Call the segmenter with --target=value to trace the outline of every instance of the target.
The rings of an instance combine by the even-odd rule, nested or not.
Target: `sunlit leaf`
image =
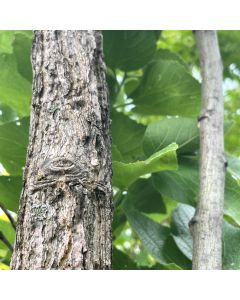
[[[113,185],[118,187],[122,189],[126,188],[132,183],[137,180],[141,176],[150,173],[158,172],[164,170],[175,170],[177,167],[177,161],[176,156],[177,144],[173,143],[167,147],[155,153],[144,161],[137,161],[132,163],[128,163],[113,161]]]

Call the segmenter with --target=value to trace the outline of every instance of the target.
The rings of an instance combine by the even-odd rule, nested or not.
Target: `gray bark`
[[[32,61],[34,75],[31,119],[30,124],[30,137],[26,165],[24,173],[24,180],[17,226],[17,233],[11,265],[11,269],[110,269],[112,252],[111,237],[112,205],[111,172],[111,143],[109,127],[108,102],[102,51],[102,37],[99,31],[35,31],[33,40]]]
[[[208,269],[210,270],[222,268],[222,228],[223,214],[224,194],[225,172],[224,140],[223,123],[223,111],[222,72],[222,65],[216,31],[197,31],[196,34],[197,43],[199,48],[202,76],[202,110],[199,118],[200,136],[200,183],[199,198],[195,216],[190,223],[190,228],[193,234],[193,269]]]

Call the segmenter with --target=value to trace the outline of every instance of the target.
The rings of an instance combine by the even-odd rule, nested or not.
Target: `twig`
[[[200,131],[200,184],[198,204],[194,217],[190,223],[190,228],[193,235],[193,269],[204,269],[210,270],[222,268],[222,230],[223,214],[224,192],[225,175],[226,161],[224,156],[223,113],[222,70],[222,65],[217,36],[216,31],[200,31],[195,32],[200,54],[201,69],[203,81],[202,82],[202,110],[198,119]]]

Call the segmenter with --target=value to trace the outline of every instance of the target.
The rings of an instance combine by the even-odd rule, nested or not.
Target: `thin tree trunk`
[[[193,234],[193,269],[222,269],[222,228],[223,214],[224,194],[225,172],[224,144],[223,121],[223,104],[222,81],[222,63],[218,43],[216,31],[197,31],[196,34],[197,43],[199,48],[202,74],[202,110],[199,118],[200,136],[200,187],[198,204],[194,218],[190,221],[190,228]]]
[[[30,136],[26,165],[24,175],[24,182],[18,219],[16,240],[11,265],[11,269],[110,269],[112,252],[111,237],[112,203],[111,178],[111,143],[109,128],[108,103],[102,54],[102,37],[99,31],[35,31],[33,40],[32,61],[34,74]]]

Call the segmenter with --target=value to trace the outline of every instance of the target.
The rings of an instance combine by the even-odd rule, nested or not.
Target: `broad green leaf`
[[[11,30],[0,30],[0,53],[12,53],[12,45],[14,38],[15,35],[15,31]]]
[[[120,152],[125,162],[132,161],[139,159],[137,154],[141,153],[142,149],[142,141],[143,137],[146,127],[142,125],[137,123],[133,120],[121,113],[113,112],[111,118],[112,116],[112,135],[113,143],[117,148]]]
[[[182,268],[181,268],[174,263],[166,264],[168,265],[163,265],[159,263],[155,264],[152,268],[151,266],[150,270],[182,270]]]
[[[15,110],[19,116],[29,115],[30,108],[31,90],[31,83],[23,77],[22,77],[18,71],[18,67],[16,58],[14,54],[6,54],[0,53],[0,70],[1,68],[0,77],[0,102],[9,106]]]
[[[32,35],[32,31],[24,30],[0,30],[0,52],[3,53],[12,53],[13,51],[13,43],[17,34],[21,34],[30,39],[31,39]]]
[[[13,44],[13,52],[16,58],[17,64],[17,69],[20,75],[27,79],[31,84],[32,80],[32,74],[31,55],[32,43],[32,39],[27,36],[23,34],[16,34],[15,37]]]
[[[9,243],[13,245],[15,238],[15,231],[12,226],[11,224],[5,215],[0,215],[0,229],[2,233],[3,233],[5,237],[9,242]],[[0,249],[7,250],[8,250],[7,246],[0,240]]]
[[[0,270],[8,270],[11,268],[9,266],[1,262],[0,263]]]
[[[170,235],[170,229],[157,223],[153,221],[136,210],[130,209],[126,206],[125,211],[129,223],[136,233],[142,242],[143,246],[150,252],[159,263],[164,265],[175,264],[186,269],[190,268],[190,263],[186,257],[181,253],[174,243]]]
[[[166,213],[166,208],[164,204],[163,200],[159,192],[153,187],[152,183],[151,178],[146,179],[142,179],[140,178],[128,188],[127,195],[125,202],[126,201],[130,204],[136,209],[143,212],[148,213]]]
[[[224,66],[224,72],[226,77],[228,77],[234,75],[231,71],[229,67],[232,65],[236,67],[238,69],[240,69],[240,61],[238,53],[239,49],[238,46],[240,42],[240,31],[238,30],[230,30],[232,31],[226,30],[220,30],[219,32],[218,30],[219,43],[221,51],[221,54]]]
[[[240,241],[240,229],[226,222],[224,222],[223,229],[223,269],[228,269],[239,270],[240,268],[240,247],[239,249]]]
[[[0,126],[0,161],[3,165],[7,172],[13,175],[22,175],[24,164],[25,166],[26,151],[28,140],[28,136],[29,118],[24,118],[17,121],[13,122],[6,123]]]
[[[140,82],[140,78],[138,77],[130,77],[126,79],[124,85],[124,90],[127,95],[129,95],[139,86]]]
[[[174,211],[172,215],[171,229],[173,238],[175,242],[179,248],[185,256],[192,260],[192,237],[190,233],[188,224],[194,215],[195,209],[191,206],[184,204],[178,204],[177,208]]]
[[[228,170],[234,177],[235,178],[240,182],[240,159],[238,157],[230,155],[227,155],[228,166]]]
[[[171,53],[172,53],[176,54],[182,58],[185,63],[191,67],[197,65],[198,68],[199,62],[199,53],[197,52],[197,48],[196,43],[192,30],[163,30],[160,38],[157,44],[158,48],[165,48],[171,51]]]
[[[198,191],[199,180],[198,173],[198,164],[196,160],[192,159],[185,158],[181,158],[178,165],[179,167],[177,171],[166,171],[160,172],[156,174],[153,174],[153,182],[156,189],[162,194],[176,201],[193,205],[195,205]]]
[[[169,262],[165,257],[163,252],[163,248],[166,241],[170,233],[170,229],[157,223],[153,221],[136,210],[126,208],[125,211],[129,223],[136,233],[142,242],[143,246],[157,259],[157,261],[163,264],[168,264]]]
[[[16,120],[17,116],[16,112],[10,107],[6,105],[0,103],[0,125],[2,125],[2,124]]]
[[[195,119],[180,117],[175,117],[171,118],[165,118],[159,121],[152,122],[148,125],[144,135],[143,142],[143,148],[146,155],[150,155],[155,152],[163,148],[169,144],[173,142],[177,143],[179,146],[177,152],[182,155],[185,154],[192,154],[199,149],[199,130],[197,124],[197,120]],[[231,125],[230,122],[224,122],[224,127],[225,133]]]
[[[123,161],[123,159],[122,155],[118,149],[116,145],[112,144],[112,160],[121,161]]]
[[[240,186],[236,180],[229,174],[228,173],[226,174],[225,191],[224,211],[224,214],[230,217],[240,226]]]
[[[166,118],[162,120],[150,123],[146,129],[143,141],[143,148],[146,155],[150,155],[155,152],[160,150],[168,145],[173,142],[177,143],[179,147],[177,153],[187,153],[195,151],[199,148],[199,132],[197,126],[197,120],[193,119],[180,117],[181,118]]]
[[[179,167],[177,171],[163,171],[153,175],[153,182],[154,186],[161,194],[179,202],[189,204],[195,207],[198,194],[199,181],[198,164],[197,160],[192,159],[188,158],[181,158],[178,165]],[[236,223],[240,225],[240,187],[237,181],[227,172],[226,176],[225,191],[224,214],[232,218]]]
[[[111,69],[107,68],[106,74],[106,78],[109,95],[111,107],[113,105],[116,99],[116,97],[119,91],[119,85],[118,83],[115,75]]]
[[[173,263],[178,266],[185,270],[189,270],[192,268],[192,264],[190,260],[180,251],[171,235],[168,237],[163,248],[163,252],[165,257],[170,262],[171,266]],[[173,266],[169,267],[169,269]]]
[[[173,213],[172,228],[172,234],[176,243],[179,248],[187,257],[191,259],[192,255],[192,238],[188,226],[189,221],[190,221],[194,214],[195,209],[189,205],[179,204],[177,208]],[[240,228],[232,225],[225,221],[223,223],[223,269],[240,269],[240,253],[239,249],[240,237]]]
[[[0,202],[2,202],[8,210],[10,210],[14,212],[18,211],[20,195],[22,187],[22,177],[20,176],[0,176]]]
[[[116,270],[135,270],[139,269],[134,261],[126,254],[119,250],[115,247],[113,249],[113,269]]]
[[[169,60],[176,61],[181,64],[185,67],[186,67],[186,65],[182,59],[175,53],[172,52],[167,49],[158,49],[153,59],[156,60]]]
[[[131,163],[127,163],[115,161],[113,163],[113,185],[118,187],[121,189],[127,188],[130,184],[137,180],[141,176],[147,174],[161,171],[166,170],[176,170],[177,166],[176,151],[178,147],[177,144],[174,143],[155,153],[144,161],[138,161]]]
[[[168,60],[157,60],[150,63],[144,73],[142,81],[138,88],[133,93],[131,97],[134,101],[135,106],[134,111],[141,114],[160,115],[177,115],[190,117],[192,116],[196,117],[199,113],[200,109],[200,83],[192,77],[184,67],[183,65],[176,61]]]
[[[103,44],[104,48],[105,60],[107,64],[110,68],[116,69],[117,68],[126,71],[135,70],[141,68],[151,60],[155,52],[156,46],[156,37],[154,31],[140,30],[110,30],[106,31],[103,31]]]

